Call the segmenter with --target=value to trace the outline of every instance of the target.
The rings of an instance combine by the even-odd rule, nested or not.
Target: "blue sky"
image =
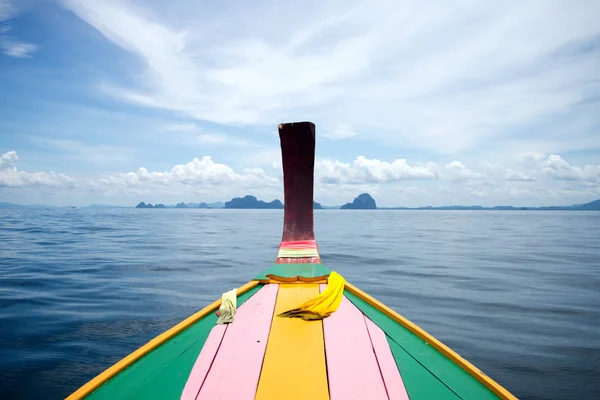
[[[159,203],[219,201],[251,193],[266,200],[283,197],[277,123],[308,120],[317,124],[317,149],[315,199],[325,204],[343,204],[366,190],[383,206],[462,205],[536,205],[581,203],[600,198],[600,23],[599,1],[497,1],[364,2],[360,1],[254,2],[121,1],[111,0],[20,1],[0,0],[0,201],[62,205]]]

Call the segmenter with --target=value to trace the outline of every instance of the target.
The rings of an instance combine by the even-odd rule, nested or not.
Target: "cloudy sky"
[[[221,201],[251,193],[266,200],[283,197],[277,123],[308,120],[317,124],[316,200],[329,205],[343,204],[366,190],[383,206],[461,205],[556,205],[582,203],[600,198],[600,11],[599,1],[294,1],[238,1],[0,0],[0,201],[62,205],[113,204],[132,205],[138,202]]]

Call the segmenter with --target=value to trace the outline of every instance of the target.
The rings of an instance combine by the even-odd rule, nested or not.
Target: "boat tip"
[[[296,122],[292,122],[282,123],[278,124],[278,129],[280,130],[288,126],[301,125],[305,124],[314,126],[316,125],[312,122],[308,121],[298,121]]]

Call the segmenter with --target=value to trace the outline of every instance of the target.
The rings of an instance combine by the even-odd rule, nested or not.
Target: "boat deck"
[[[217,316],[212,312],[188,328],[133,363],[91,393],[87,398],[95,400],[106,399],[251,399],[488,399],[499,398],[496,394],[455,363],[415,334],[356,295],[346,289],[340,308],[325,320],[307,321],[296,318],[281,318],[276,315],[316,296],[326,284],[296,282],[259,284],[238,297],[238,309],[233,323],[225,325],[216,325]]]

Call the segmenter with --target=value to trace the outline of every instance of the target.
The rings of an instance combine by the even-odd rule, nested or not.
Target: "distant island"
[[[220,202],[208,203],[204,202],[196,203],[191,202],[189,203],[182,203],[185,204],[186,208],[198,208],[207,209],[218,208],[222,208],[224,207],[224,203]]]
[[[356,197],[352,203],[347,203],[342,206],[341,205],[341,209],[363,209],[372,210],[377,209],[376,203],[374,199],[367,193],[363,193]]]
[[[393,207],[381,208],[379,209],[394,210],[489,210],[505,211],[518,210],[545,211],[575,211],[596,210],[600,210],[600,199],[587,203],[568,206],[553,206],[531,207],[498,206],[490,207],[476,206],[478,205],[470,206],[441,206],[437,207],[429,206],[415,208],[405,207]]]
[[[578,204],[567,206],[518,207],[512,206],[498,206],[488,207],[475,205],[471,206],[463,206],[457,205],[449,206],[399,207],[378,207],[374,199],[367,193],[363,193],[354,199],[353,203],[348,203],[341,206],[325,206],[313,200],[313,208],[325,210],[337,209],[352,210],[360,209],[377,210],[476,210],[488,210],[509,211],[513,210],[550,211],[573,211],[600,210],[600,199],[583,204]],[[238,208],[243,209],[283,209],[284,205],[278,200],[267,202],[256,199],[254,196],[246,196],[242,198],[235,198],[226,203],[220,202],[207,203],[205,202],[195,203],[191,202],[187,203],[181,202],[174,205],[167,205],[160,203],[156,204],[141,202],[134,207],[137,208],[154,208],[205,209]],[[35,204],[33,205],[26,205],[4,202],[0,202],[0,208],[41,208],[45,209],[58,208],[74,208],[71,206],[55,206]],[[93,204],[89,206],[82,206],[81,208],[101,209],[122,208],[131,208],[124,206],[118,206],[99,204]]]
[[[362,193],[354,199],[352,203],[347,203],[341,206],[324,206],[313,200],[313,209],[371,210],[466,210],[497,210],[501,211],[522,210],[544,210],[548,211],[557,210],[569,211],[586,210],[600,210],[600,199],[587,203],[568,206],[517,207],[513,206],[498,206],[488,207],[475,205],[471,206],[461,206],[457,205],[449,206],[397,207],[378,207],[374,198],[369,193]],[[186,203],[182,202],[178,203],[174,206],[159,204],[153,205],[149,203],[140,202],[135,208],[202,208],[206,209],[215,208],[242,209],[284,209],[284,204],[279,200],[274,200],[270,202],[259,200],[254,196],[248,195],[241,198],[234,198],[230,201],[223,203]],[[19,206],[8,203],[0,203],[0,207],[17,207]]]
[[[134,208],[166,208],[164,204],[159,204],[153,205],[149,203],[147,204],[143,202],[141,202]]]
[[[223,203],[216,203],[217,207],[212,207],[208,204],[204,202],[198,203],[187,203],[181,202],[174,205],[169,205],[159,204],[153,205],[150,203],[141,202],[134,208],[177,208],[181,209],[188,208],[201,208],[205,209],[216,208],[221,208],[223,207],[218,205]]]
[[[283,203],[277,199],[270,202],[266,202],[258,199],[254,196],[248,195],[241,198],[234,198],[230,201],[223,203],[213,203],[207,204],[206,202],[196,203],[188,203],[180,202],[173,206],[161,204],[153,205],[150,203],[141,202],[134,208],[176,208],[180,209],[195,208],[209,209],[214,208],[243,209],[284,209]],[[324,209],[324,207],[319,203],[313,200],[313,209]]]
[[[284,205],[281,201],[276,199],[268,203],[257,199],[255,196],[247,195],[242,198],[233,198],[231,201],[225,202],[225,208],[240,209],[284,209]]]

